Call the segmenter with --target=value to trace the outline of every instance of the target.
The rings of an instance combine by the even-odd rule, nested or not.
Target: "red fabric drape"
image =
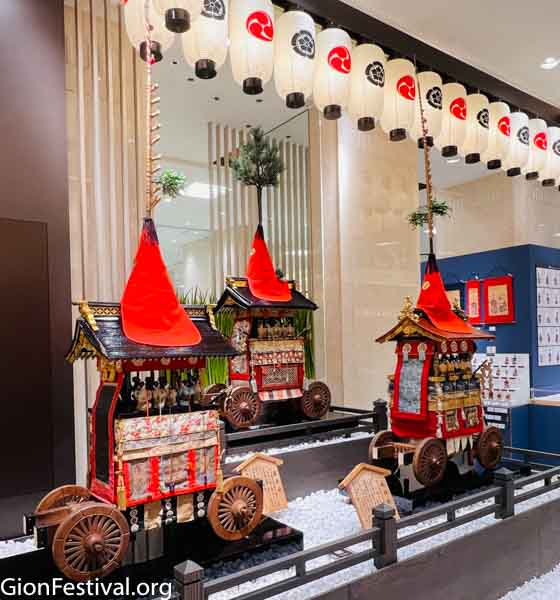
[[[151,219],[145,219],[140,241],[133,268],[127,283],[121,302],[121,318],[123,330],[126,337],[137,343],[155,346],[172,347],[194,346],[201,341],[200,333],[179,302],[161,255],[158,239],[154,224]]]
[[[247,268],[247,277],[250,290],[253,295],[262,300],[280,302],[290,302],[292,295],[288,282],[280,280],[276,274],[264,237],[262,226],[259,225],[254,237],[252,249]]]

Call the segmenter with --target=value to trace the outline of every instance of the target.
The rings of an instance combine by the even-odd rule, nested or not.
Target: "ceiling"
[[[538,68],[545,58],[551,56],[560,57],[560,43],[558,39],[558,24],[560,20],[560,3],[556,0],[540,0],[534,4],[519,0],[473,0],[463,3],[451,3],[447,0],[425,0],[421,2],[408,0],[343,0],[348,4],[428,44],[555,106],[560,108],[560,68],[549,71]]]

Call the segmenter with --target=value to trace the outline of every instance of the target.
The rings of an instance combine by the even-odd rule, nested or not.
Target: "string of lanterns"
[[[273,77],[277,92],[291,109],[303,108],[311,99],[327,120],[339,119],[346,110],[362,132],[372,131],[378,123],[393,142],[412,137],[421,148],[423,143],[421,115],[417,95],[420,89],[429,133],[427,143],[439,149],[443,157],[450,159],[462,155],[468,165],[484,161],[488,169],[502,169],[511,177],[523,174],[527,180],[538,180],[546,187],[560,185],[560,127],[547,127],[545,120],[512,110],[505,102],[491,101],[482,93],[469,94],[461,83],[443,83],[440,75],[432,71],[419,71],[409,59],[401,58],[387,59],[384,50],[371,42],[354,46],[348,32],[336,27],[327,27],[317,34],[315,22],[310,15],[298,9],[288,10],[276,19],[272,0],[150,0],[151,54],[153,62],[160,61],[173,42],[174,34],[181,34],[185,59],[200,79],[213,79],[229,55],[234,79],[247,95],[259,95]],[[125,27],[131,42],[145,61],[147,54],[145,35],[145,0],[123,0]]]

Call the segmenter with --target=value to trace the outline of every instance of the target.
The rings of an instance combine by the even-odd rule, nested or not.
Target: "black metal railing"
[[[285,579],[267,586],[236,596],[236,600],[264,600],[361,563],[372,561],[378,570],[398,561],[397,550],[490,515],[500,520],[515,516],[515,505],[560,488],[560,479],[553,481],[553,477],[560,476],[560,467],[552,467],[525,477],[514,478],[514,473],[505,467],[495,471],[493,485],[479,492],[397,520],[396,521],[394,508],[384,503],[373,511],[373,527],[365,531],[275,560],[211,581],[203,581],[203,570],[199,567],[198,575],[192,576],[192,563],[185,563],[176,567],[176,576],[181,600],[204,600],[221,591],[233,588],[279,571],[294,570]],[[433,524],[412,533],[406,533],[406,529],[443,516],[447,517],[445,521]],[[329,563],[311,568],[306,564],[321,557],[329,557]],[[457,515],[460,511],[489,500],[488,505]],[[371,545],[368,549],[348,549],[369,541]],[[521,492],[523,488],[543,481],[543,486]],[[512,452],[531,455],[533,451],[511,448]],[[540,452],[539,456],[560,459],[560,455]],[[182,576],[186,564],[190,567],[188,576]]]

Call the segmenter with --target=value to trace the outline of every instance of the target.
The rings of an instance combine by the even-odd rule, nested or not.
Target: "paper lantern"
[[[381,118],[383,111],[386,57],[382,49],[374,44],[361,44],[352,50],[352,62],[351,85],[349,112],[356,121],[360,131],[369,131],[375,129],[375,120]]]
[[[540,173],[546,166],[548,141],[547,134],[547,123],[542,119],[536,118],[529,121],[529,134],[530,138],[529,151],[529,158],[526,166],[522,170],[526,177],[526,179],[530,181],[538,179]]]
[[[466,100],[467,112],[466,134],[464,142],[460,148],[460,152],[464,155],[466,164],[474,164],[479,162],[481,155],[487,150],[489,133],[489,102],[487,97],[482,94],[476,93],[468,95]]]
[[[418,94],[422,94],[422,106],[427,126],[427,141],[429,146],[432,146],[434,139],[440,135],[442,120],[442,80],[440,75],[432,71],[424,71],[417,74],[417,80]],[[422,121],[419,100],[415,104],[415,112],[414,123],[411,133],[411,138],[418,140],[418,147],[423,148],[423,134]]]
[[[384,96],[384,109],[381,124],[385,132],[389,134],[391,142],[404,140],[414,123],[416,99],[416,77],[415,68],[412,62],[406,59],[395,59],[387,62],[386,67],[386,82]]]
[[[502,167],[507,173],[509,177],[519,176],[527,163],[529,158],[529,141],[530,143],[529,120],[527,114],[520,112],[513,112],[510,116],[510,143],[508,152],[503,161]]]
[[[497,101],[489,104],[489,131],[488,146],[481,158],[487,163],[487,167],[492,170],[501,168],[502,161],[509,151],[510,137],[510,108],[505,102]]]
[[[174,33],[183,33],[189,30],[191,26],[199,17],[205,5],[211,5],[215,3],[201,0],[153,0],[154,6],[158,13],[165,17],[165,23],[168,30]]]
[[[540,179],[544,187],[551,187],[555,186],[557,182],[560,182],[560,127],[548,127],[547,132],[547,156],[545,165],[540,175]]]
[[[226,59],[229,45],[229,14],[226,0],[205,0],[203,9],[200,16],[183,36],[183,48],[185,59],[195,70],[196,76],[202,79],[211,79],[215,77],[219,68],[223,65]]]
[[[141,57],[146,60],[147,54],[146,33],[145,0],[129,0],[123,5],[125,28],[128,36],[132,44],[139,52]],[[170,47],[174,39],[174,35],[165,27],[162,16],[156,11],[150,2],[149,11],[149,17],[151,28],[151,53],[153,62],[158,62],[162,60],[164,51]]]
[[[230,0],[230,53],[233,76],[237,83],[242,86],[245,93],[251,95],[257,95],[263,93],[263,87],[272,77],[274,62],[274,40],[275,36],[274,17],[274,8],[270,0]]]
[[[443,85],[442,90],[442,125],[439,137],[435,139],[435,144],[441,151],[442,157],[449,158],[457,156],[459,148],[465,141],[467,128],[467,106],[466,99],[467,95],[465,87],[458,83],[448,83]]]
[[[312,94],[316,51],[316,41],[315,24],[311,16],[299,10],[291,10],[284,13],[277,21],[277,30],[275,46],[274,72],[276,89],[279,95],[286,100],[286,105],[290,108],[296,109],[305,106],[306,99]]]
[[[322,111],[326,119],[332,120],[340,118],[349,101],[350,93],[352,63],[351,52],[351,38],[344,30],[336,28],[327,28],[317,35],[317,55],[313,91],[315,103],[318,109]]]

